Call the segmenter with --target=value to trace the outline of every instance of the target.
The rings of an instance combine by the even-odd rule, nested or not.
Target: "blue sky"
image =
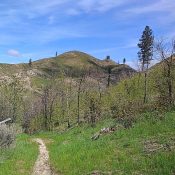
[[[127,63],[132,66],[136,63],[138,50],[137,45],[139,39],[146,25],[148,25],[153,29],[155,37],[163,37],[169,39],[173,38],[175,35],[175,0],[41,0],[1,0],[0,5],[0,62],[7,63],[13,63],[28,62],[29,58],[33,60],[54,56],[56,51],[60,54],[61,53],[72,50],[77,50],[86,52],[98,58],[103,59],[109,54],[115,61],[122,61],[125,56]]]

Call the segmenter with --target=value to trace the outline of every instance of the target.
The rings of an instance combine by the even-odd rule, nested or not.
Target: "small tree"
[[[151,30],[149,26],[146,26],[144,31],[143,32],[143,33],[140,40],[139,39],[140,43],[139,41],[138,46],[140,49],[140,51],[138,53],[139,60],[141,64],[141,70],[144,71],[144,103],[146,103],[147,99],[147,73],[150,63],[153,58],[152,59],[153,53],[153,45],[154,39],[152,29]]]
[[[29,61],[28,65],[29,63],[29,67],[32,67],[32,59],[30,57]]]
[[[108,73],[107,83],[107,87],[109,87],[111,83],[111,79],[112,67],[110,66],[109,65],[107,69]]]
[[[78,83],[77,98],[77,122],[79,125],[80,121],[80,97],[82,90],[83,83],[85,82],[86,78],[86,74],[84,73],[82,73],[80,79],[79,77]]]
[[[110,56],[108,56],[107,55],[106,60],[110,60]]]
[[[126,63],[126,59],[124,57],[123,62],[124,65]]]

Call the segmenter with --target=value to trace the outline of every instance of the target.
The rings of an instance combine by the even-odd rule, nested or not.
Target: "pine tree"
[[[110,60],[110,56],[106,56],[106,60]]]
[[[152,30],[149,26],[146,26],[144,31],[143,32],[143,33],[140,40],[139,41],[138,46],[140,49],[139,53],[138,51],[139,62],[141,63],[141,68],[143,72],[144,70],[144,76],[145,74],[144,79],[144,103],[146,103],[147,99],[147,72],[150,64],[153,59],[152,57],[153,55],[153,46],[154,38]]]
[[[139,43],[138,46],[140,49],[139,53],[138,51],[139,60],[141,64],[142,68],[142,71],[147,70],[152,59],[153,53],[153,46],[154,38],[152,30],[148,25],[147,27],[146,25],[145,30],[144,30]]]
[[[32,59],[30,57],[29,61],[28,65],[29,63],[29,67],[33,66],[32,65]]]
[[[126,59],[124,57],[123,62],[124,65],[126,63]]]
[[[108,87],[110,87],[111,81],[111,77],[112,69],[110,65],[107,70],[108,72],[107,86]]]

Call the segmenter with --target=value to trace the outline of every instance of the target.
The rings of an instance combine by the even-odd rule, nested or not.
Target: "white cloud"
[[[112,51],[115,51],[116,49],[116,51],[120,49],[128,49],[137,48],[137,40],[135,39],[136,40],[131,40],[127,42],[127,44],[114,47],[106,48],[99,49],[93,50],[92,49],[91,53],[108,53]]]
[[[108,11],[114,8],[118,7],[127,3],[128,3],[128,0],[116,0],[118,1],[114,0],[102,0],[97,2],[99,2],[99,7],[98,9],[97,7],[98,11],[103,12]]]
[[[126,64],[133,68],[134,69],[139,71],[140,69],[140,67],[138,61],[139,60],[133,59],[129,61],[126,60]]]
[[[33,16],[39,16],[48,14],[55,11],[55,12],[59,10],[63,10],[62,6],[70,2],[72,0],[50,0],[52,1],[45,0],[39,1],[27,0],[27,1],[24,6],[26,6],[27,3],[28,5],[25,12],[29,14],[30,16],[33,12]]]
[[[137,14],[141,14],[151,12],[174,12],[175,5],[175,1],[173,0],[159,0],[157,1],[156,1],[152,3],[148,3],[148,5],[143,5],[128,9],[126,11]]]
[[[19,51],[12,49],[11,49],[7,51],[7,54],[10,56],[16,57],[20,57],[21,55],[19,52]]]
[[[37,16],[48,14],[55,11],[56,12],[75,15],[75,14],[83,12],[94,12],[92,11],[101,12],[105,12],[121,5],[125,4],[129,2],[129,0],[81,0],[77,1],[73,0],[54,0],[50,1],[46,0],[38,1],[29,0],[25,0],[25,4],[22,0],[19,0],[15,5],[23,7],[22,10],[19,10],[18,8],[18,13],[19,11],[23,13],[24,13],[30,17],[33,18]],[[136,0],[132,0],[134,1]]]
[[[69,9],[65,12],[69,15],[75,16],[80,14],[81,12],[77,9],[71,8]]]
[[[139,59],[132,59],[128,61],[126,59],[126,64],[135,69],[135,70],[139,70],[137,71],[141,70],[141,66],[138,60]],[[149,68],[160,62],[160,60],[155,59],[153,60],[152,60],[149,66]]]
[[[101,12],[105,12],[110,10],[114,8],[124,4],[128,2],[128,0],[99,0],[101,1],[97,0],[80,0],[78,3],[79,8],[80,8],[84,11],[88,13],[93,12],[91,11]]]

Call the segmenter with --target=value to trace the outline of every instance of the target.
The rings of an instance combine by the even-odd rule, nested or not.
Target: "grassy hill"
[[[35,87],[36,86],[40,85],[53,77],[59,77],[63,74],[63,72],[66,77],[71,77],[75,78],[80,77],[83,73],[90,77],[94,79],[96,79],[100,77],[100,81],[104,83],[105,85],[108,74],[108,70],[109,66],[112,70],[111,72],[112,76],[112,83],[116,83],[124,77],[124,75],[130,76],[134,74],[136,71],[130,67],[126,65],[118,64],[111,60],[100,60],[92,56],[82,52],[76,51],[71,51],[62,54],[56,57],[42,59],[37,61],[32,62],[32,66],[30,68],[29,64],[0,64],[0,81],[9,81],[13,75],[18,77],[27,84],[32,87],[32,83]]]

